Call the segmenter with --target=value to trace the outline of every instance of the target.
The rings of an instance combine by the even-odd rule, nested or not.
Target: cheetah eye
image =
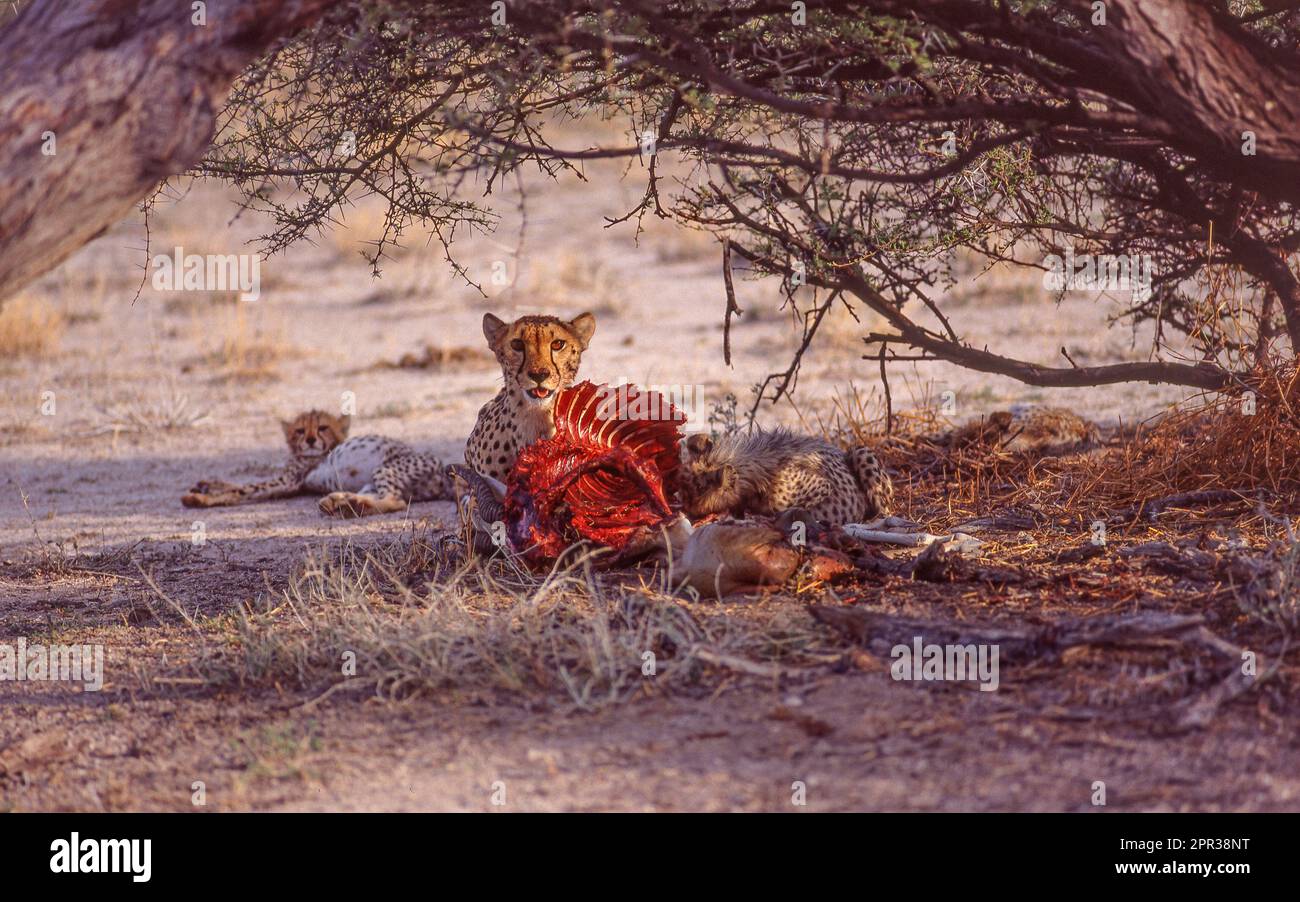
[[[516,339],[511,341],[510,345],[513,350],[518,351],[524,351],[524,343],[521,339]]]
[[[554,351],[558,351],[562,349],[566,344],[564,340],[556,339],[551,344],[551,349]]]
[[[294,436],[302,436],[305,430],[302,428],[297,428],[294,432]]]

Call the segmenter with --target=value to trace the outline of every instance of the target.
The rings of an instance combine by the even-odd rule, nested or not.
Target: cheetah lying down
[[[434,456],[417,452],[401,441],[372,435],[347,438],[351,417],[337,417],[314,409],[282,423],[291,458],[284,472],[271,480],[241,486],[221,481],[199,481],[181,499],[183,506],[199,508],[225,506],[310,494],[326,495],[318,504],[322,513],[333,516],[354,517],[405,510],[411,501],[450,500],[454,497],[444,468]]]
[[[804,509],[825,525],[838,526],[884,515],[892,499],[892,482],[873,453],[863,446],[845,451],[820,439],[779,429],[748,434],[733,434],[714,439],[701,434],[690,436],[682,445],[682,465],[677,477],[683,512],[692,519],[724,513],[740,516],[750,513],[772,516],[793,508]]]

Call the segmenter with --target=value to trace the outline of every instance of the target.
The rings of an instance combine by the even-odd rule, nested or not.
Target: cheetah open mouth
[[[536,399],[541,400],[545,399],[553,394],[553,390],[542,387],[535,387],[527,391],[527,394]]]

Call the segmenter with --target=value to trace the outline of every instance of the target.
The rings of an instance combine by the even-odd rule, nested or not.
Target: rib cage
[[[522,449],[507,484],[506,521],[511,544],[534,560],[553,559],[572,543],[585,538],[620,550],[638,528],[657,525],[673,516],[665,491],[671,491],[678,462],[679,425],[687,418],[660,395],[627,385],[615,387],[583,382],[558,394],[554,409],[555,435]]]

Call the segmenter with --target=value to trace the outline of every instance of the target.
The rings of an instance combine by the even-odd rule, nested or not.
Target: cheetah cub
[[[240,485],[217,481],[200,481],[181,498],[186,507],[226,506],[310,494],[326,495],[318,505],[323,514],[351,517],[405,510],[410,501],[453,499],[449,479],[440,463],[431,455],[419,453],[401,441],[373,435],[347,438],[351,417],[336,417],[315,409],[282,423],[291,458],[284,472],[269,481]]]
[[[792,508],[803,508],[824,525],[833,526],[883,517],[892,499],[892,482],[873,453],[862,446],[845,451],[820,439],[778,429],[745,435],[735,434],[715,439],[696,433],[682,443],[682,466],[678,473],[679,491],[684,513],[692,519],[720,513],[773,515]]]

